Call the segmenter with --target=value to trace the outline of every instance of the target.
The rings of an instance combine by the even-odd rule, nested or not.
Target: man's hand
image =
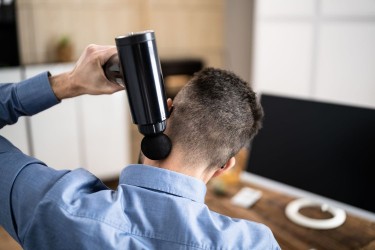
[[[122,87],[109,81],[105,76],[102,67],[109,58],[116,53],[116,47],[113,46],[88,45],[81,55],[74,68],[71,72],[64,73],[50,77],[51,86],[57,98],[60,100],[85,94],[97,95],[102,94],[110,94],[125,89]]]

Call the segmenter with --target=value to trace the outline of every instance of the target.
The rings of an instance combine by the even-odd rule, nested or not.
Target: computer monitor
[[[375,165],[375,110],[328,103],[263,94],[261,100],[265,115],[263,127],[254,139],[250,148],[247,171],[249,173],[290,186],[340,202],[367,212],[371,215],[375,215],[374,189],[375,177],[374,173]]]

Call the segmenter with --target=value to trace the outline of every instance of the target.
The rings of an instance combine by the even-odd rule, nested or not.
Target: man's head
[[[195,75],[182,89],[173,100],[174,110],[169,120],[166,132],[172,141],[173,147],[182,152],[184,156],[184,162],[188,165],[194,166],[203,164],[208,167],[222,166],[253,138],[260,128],[263,115],[262,109],[256,98],[255,94],[244,81],[232,73],[224,70],[210,68],[206,68]]]

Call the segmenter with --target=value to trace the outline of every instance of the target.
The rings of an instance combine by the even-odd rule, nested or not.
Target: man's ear
[[[173,102],[171,98],[168,98],[167,101],[168,110],[170,113],[172,106],[173,108]]]
[[[236,161],[235,157],[231,157],[222,167],[217,170],[216,171],[213,176],[214,177],[218,176],[222,174],[228,170],[234,167],[236,162]]]

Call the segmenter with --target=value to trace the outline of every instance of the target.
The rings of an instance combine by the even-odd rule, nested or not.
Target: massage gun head
[[[114,62],[117,60],[118,67],[114,67],[107,63],[104,66],[107,78],[111,80],[109,75],[113,75],[113,82],[120,84],[122,78],[127,91],[129,104],[133,121],[133,123],[138,125],[139,132],[145,136],[142,141],[141,148],[144,155],[153,160],[160,160],[166,158],[170,153],[172,146],[170,139],[164,134],[168,112],[164,83],[156,45],[155,36],[153,31],[143,31],[145,32],[131,33],[125,36],[120,36],[115,39],[118,53],[116,57],[109,59]]]
[[[170,153],[172,148],[172,144],[170,139],[169,138],[169,137],[162,133],[152,136],[145,136],[142,140],[141,145],[141,149],[144,155],[148,158],[154,160],[161,160],[166,158]]]

